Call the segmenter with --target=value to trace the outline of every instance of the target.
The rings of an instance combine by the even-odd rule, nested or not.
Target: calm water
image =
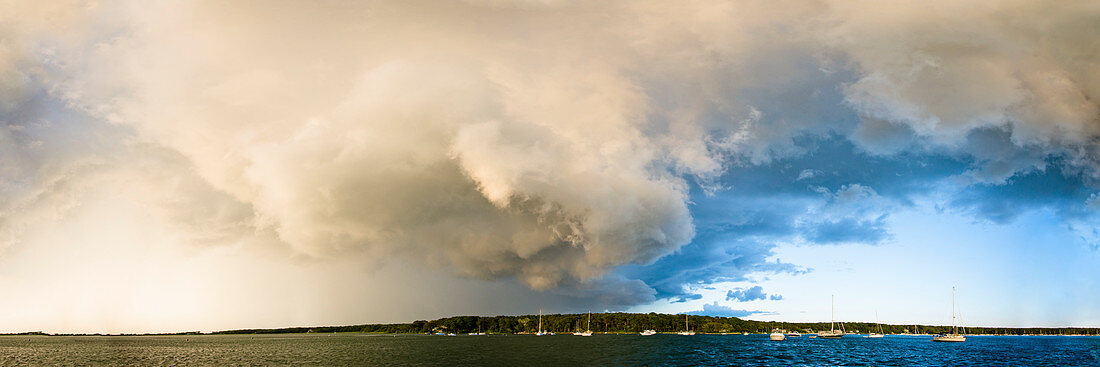
[[[326,335],[296,335],[222,336],[66,337],[0,337],[0,365],[115,365],[138,366],[193,365],[241,366],[266,365],[486,365],[495,366],[568,365],[797,365],[814,366],[841,365],[1009,365],[1100,366],[1100,337],[970,337],[966,343],[932,343],[928,337],[888,336],[882,340],[848,337],[838,340],[795,338],[780,342],[769,341],[767,335],[700,335],[694,336],[660,335],[646,337],[634,335],[598,335],[586,338],[569,335],[539,337],[527,335],[458,336],[454,337],[412,335],[390,336],[354,334]]]

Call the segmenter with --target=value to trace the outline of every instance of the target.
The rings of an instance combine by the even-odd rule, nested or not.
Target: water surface
[[[92,336],[82,337],[10,336],[0,337],[0,365],[155,366],[178,365],[239,366],[270,365],[421,365],[425,366],[448,365],[523,366],[560,365],[667,365],[672,366],[717,365],[809,366],[916,365],[924,366],[969,365],[1017,366],[1024,365],[1100,366],[1100,337],[1059,337],[973,336],[964,343],[932,343],[929,337],[907,336],[888,336],[882,339],[869,339],[851,336],[836,340],[802,337],[774,343],[765,335],[658,335],[645,337],[636,335],[596,335],[592,337],[565,335],[537,337],[530,335],[455,336],[340,334],[289,334],[281,335],[137,336]]]

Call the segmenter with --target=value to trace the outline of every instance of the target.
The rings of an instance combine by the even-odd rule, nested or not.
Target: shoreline
[[[340,334],[408,335],[419,335],[440,333],[461,335],[481,331],[491,335],[521,335],[536,332],[537,315],[507,315],[503,316],[452,316],[429,321],[421,320],[405,323],[365,324],[334,326],[317,326],[220,330],[211,332],[197,331],[150,333],[51,333],[39,331],[0,333],[0,336],[175,336],[233,335]],[[660,333],[675,333],[684,330],[684,314],[633,313],[592,313],[593,333],[608,335],[631,335],[647,329],[656,330]],[[776,328],[812,334],[816,331],[829,330],[830,322],[791,322],[746,320],[734,317],[722,317],[689,315],[690,329],[700,334],[764,334]],[[981,327],[963,327],[966,335],[983,336],[1100,336],[1100,327]],[[853,336],[881,325],[887,335],[926,336],[945,332],[951,328],[945,325],[879,324],[868,322],[842,322],[840,327]],[[581,320],[588,314],[543,314],[545,331],[566,334],[580,330]]]

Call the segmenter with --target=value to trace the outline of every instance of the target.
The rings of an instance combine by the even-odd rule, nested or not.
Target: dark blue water
[[[698,335],[694,336],[660,335],[646,337],[635,335],[597,335],[592,337],[515,335],[461,336],[452,337],[413,335],[390,336],[358,334],[319,335],[296,334],[292,335],[257,335],[104,337],[0,337],[0,365],[64,365],[87,366],[112,365],[135,366],[190,365],[227,366],[286,365],[334,366],[341,365],[477,365],[500,366],[587,365],[658,365],[679,366],[712,365],[785,366],[948,366],[972,365],[993,366],[1100,366],[1100,337],[1035,337],[975,336],[962,343],[932,343],[930,337],[890,336],[879,340],[851,336],[836,340],[803,337],[774,342],[765,335]]]

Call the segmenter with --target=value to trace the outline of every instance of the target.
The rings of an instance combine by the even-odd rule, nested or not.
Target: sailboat
[[[584,336],[589,337],[593,335],[593,334],[591,330],[591,314],[589,311],[588,316],[587,327],[586,331],[580,332],[574,332],[573,335],[580,336]]]
[[[835,295],[833,295],[831,299],[831,312],[830,331],[826,331],[818,332],[816,336],[823,338],[834,339],[843,337],[845,334],[843,330],[836,330],[835,325]]]
[[[483,332],[482,333],[480,322],[478,326],[479,328],[479,329],[477,333],[470,333],[467,335],[474,336],[484,336],[487,334]]]
[[[965,342],[966,338],[965,335],[958,334],[958,328],[956,324],[955,295],[955,287],[952,287],[952,332],[947,334],[941,334],[934,337],[931,341],[938,342]]]
[[[879,322],[877,311],[876,312],[876,325],[878,329],[878,333],[872,331],[864,338],[883,338],[884,336],[882,328],[880,323]]]
[[[678,335],[690,336],[695,335],[695,332],[690,330],[689,326],[688,325],[688,315],[685,315],[685,331],[679,332]]]
[[[539,336],[549,335],[551,334],[547,332],[542,329],[542,315],[543,311],[540,307],[538,330],[538,332],[534,335]]]

